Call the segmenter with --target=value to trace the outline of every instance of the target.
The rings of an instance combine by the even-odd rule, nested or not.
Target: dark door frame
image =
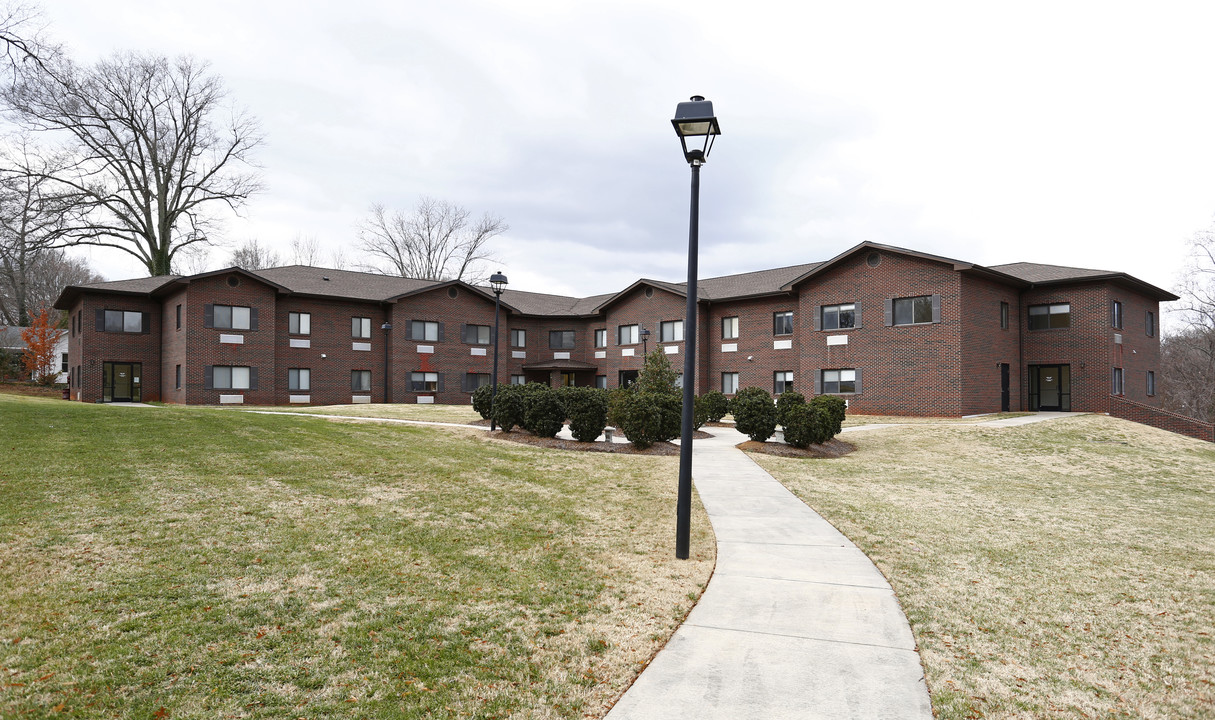
[[[142,362],[104,361],[102,365],[103,378],[102,389],[102,396],[103,402],[141,402],[142,390]],[[120,397],[115,394],[120,387],[115,377],[119,368],[125,368],[129,379],[125,387],[126,395]]]
[[[1071,411],[1071,365],[1066,363],[1044,364],[1029,365],[1029,411]],[[1057,376],[1058,385],[1056,403],[1051,405],[1042,405],[1041,400],[1041,381],[1044,373],[1052,373]]]

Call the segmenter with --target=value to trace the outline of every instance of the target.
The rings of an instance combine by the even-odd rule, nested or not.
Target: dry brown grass
[[[1215,702],[1215,445],[1103,416],[1084,416],[1010,428],[931,425],[882,429],[848,436],[858,451],[823,463],[756,457],[759,462],[864,549],[889,578],[908,615],[921,650],[936,713],[940,718],[1210,718]]]

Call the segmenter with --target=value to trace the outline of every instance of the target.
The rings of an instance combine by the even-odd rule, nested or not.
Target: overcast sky
[[[423,194],[503,217],[511,228],[495,245],[513,289],[580,295],[617,291],[639,277],[685,279],[689,173],[670,122],[677,103],[697,93],[712,101],[723,131],[702,173],[701,278],[826,259],[866,239],[988,265],[1026,261],[1125,271],[1164,288],[1175,288],[1188,239],[1215,215],[1215,71],[1210,42],[1215,3],[923,2],[685,3],[649,2],[419,2],[182,2],[49,0],[44,5],[49,32],[83,62],[126,49],[203,57],[225,79],[233,99],[261,120],[268,142],[258,155],[267,186],[225,230],[230,242],[255,237],[289,257],[289,240],[301,234],[357,260],[357,225],[373,202],[408,210]],[[111,280],[145,273],[118,253],[96,251],[91,260]],[[216,248],[213,266],[226,265],[227,250]]]

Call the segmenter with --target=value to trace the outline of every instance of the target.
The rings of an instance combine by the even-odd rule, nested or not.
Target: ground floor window
[[[182,381],[181,365],[177,364],[175,367],[175,389],[181,389]]]
[[[525,375],[510,375],[510,384],[515,385],[525,385],[527,381]]]
[[[739,373],[735,372],[723,372],[721,375],[721,393],[730,395],[738,393]]]
[[[572,387],[576,385],[576,372],[561,372],[561,385],[565,387]]]
[[[606,389],[607,387],[607,375],[596,375],[595,380],[595,388]]]
[[[410,375],[410,390],[414,392],[438,392],[439,377],[438,373],[430,372],[412,372]]]
[[[858,371],[854,369],[832,369],[821,371],[821,394],[845,394],[857,392]]]
[[[310,369],[298,368],[291,368],[288,372],[288,389],[294,391],[310,391]]]
[[[371,371],[367,370],[353,370],[351,373],[351,388],[352,392],[370,392],[371,388]]]
[[[640,372],[636,370],[623,370],[619,372],[619,387],[626,388],[632,385],[637,379]]]
[[[793,371],[778,371],[773,374],[774,380],[774,394],[779,395],[785,391],[793,389]]]
[[[1153,396],[1156,394],[1155,379],[1154,371],[1147,371],[1146,376],[1146,394],[1149,396]]]
[[[225,389],[242,390],[255,389],[256,370],[247,366],[210,366],[207,373],[210,381],[207,385],[207,389],[214,389],[221,390]]]
[[[486,386],[491,384],[491,375],[488,373],[467,373],[464,377],[463,392],[474,392],[478,387]]]
[[[1117,395],[1124,395],[1123,368],[1113,368],[1112,387],[1112,394]]]

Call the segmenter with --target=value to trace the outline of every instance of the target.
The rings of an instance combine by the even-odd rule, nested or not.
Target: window
[[[1113,395],[1124,395],[1123,372],[1123,368],[1113,368],[1112,391]]]
[[[1155,376],[1154,371],[1147,371],[1146,376],[1146,394],[1153,397],[1156,393],[1155,382]]]
[[[181,304],[177,304],[175,309],[176,321],[176,329],[179,330],[181,329],[181,324],[182,308]]]
[[[822,370],[821,375],[821,394],[834,394],[853,393],[857,392],[857,371],[853,369],[836,369],[832,370]]]
[[[410,390],[416,392],[436,392],[438,389],[438,373],[430,372],[412,372],[410,375]]]
[[[371,319],[367,317],[352,317],[352,337],[359,339],[371,339]]]
[[[778,371],[774,373],[774,394],[778,395],[782,393],[786,390],[793,390],[793,372],[789,371]]]
[[[426,341],[435,342],[439,341],[440,331],[440,324],[436,322],[413,320],[410,324],[410,330],[409,339],[416,341]]]
[[[939,300],[935,300],[936,296],[918,296],[914,297],[898,298],[892,301],[893,325],[902,325],[925,324],[937,322],[936,315],[940,312],[935,308],[939,306]]]
[[[526,375],[510,375],[510,385],[526,385]]]
[[[793,311],[783,311],[774,313],[774,324],[773,335],[788,335],[793,333]]]
[[[288,389],[294,391],[310,391],[310,369],[296,368],[292,368],[288,370]]]
[[[488,345],[490,342],[490,334],[491,328],[487,325],[477,325],[465,324],[462,330],[462,342],[470,344],[477,344]]]
[[[594,332],[594,347],[599,348],[603,348],[607,346],[606,333],[606,329],[596,329]]]
[[[739,378],[739,373],[735,372],[723,372],[721,375],[721,393],[729,395],[736,394],[738,390]]]
[[[575,335],[574,331],[550,331],[550,349],[573,349],[575,346]]]
[[[211,305],[212,321],[210,327],[221,329],[246,330],[252,329],[252,320],[253,314],[251,308],[242,306]]]
[[[1111,322],[1111,326],[1115,329],[1123,329],[1123,305],[1121,301],[1112,301]]]
[[[1155,313],[1147,310],[1145,318],[1145,334],[1150,337],[1155,337]]]
[[[250,367],[240,366],[212,366],[212,380],[211,389],[252,389],[251,384],[252,375]]]
[[[576,372],[564,371],[561,374],[561,387],[572,387],[576,386]]]
[[[1008,329],[1010,324],[1010,307],[1008,302],[1000,302],[1000,325],[1001,329]]]
[[[1070,303],[1062,303],[1061,304],[1041,305],[1030,306],[1028,310],[1029,314],[1029,330],[1035,330],[1065,328],[1071,327],[1070,316]]]
[[[296,312],[289,312],[288,316],[289,322],[289,334],[296,335],[310,335],[310,313]]]
[[[722,318],[722,340],[737,339],[739,330],[738,321],[738,316],[736,316]]]
[[[637,381],[640,372],[636,370],[622,370],[618,372],[618,387],[623,388],[629,387]]]
[[[679,372],[676,376],[674,383],[673,382],[674,387],[681,389],[683,388],[683,374]]]
[[[480,387],[490,385],[492,376],[488,373],[467,373],[464,377],[462,390],[465,392],[472,392]]]
[[[181,365],[177,364],[175,367],[175,389],[181,389],[181,384],[182,380],[181,375]]]
[[[117,310],[104,310],[104,332],[142,333],[144,329],[143,313]]]
[[[64,373],[68,372],[69,366],[69,353],[61,353],[61,363],[60,372]]]
[[[520,329],[512,329],[510,332],[510,341],[511,347],[518,348],[522,348],[526,347],[526,330]]]
[[[680,342],[684,340],[684,335],[683,320],[677,320],[675,321],[664,321],[660,323],[660,342]]]
[[[631,325],[622,325],[618,327],[618,345],[638,344],[639,340],[639,325],[633,324]]]
[[[595,387],[601,389],[607,389],[607,375],[595,375]],[[606,335],[606,330],[603,331]]]
[[[371,392],[371,371],[367,370],[353,370],[351,373],[351,388],[352,392]]]
[[[821,330],[833,330],[851,328],[855,327],[855,311],[857,306],[853,303],[822,307]]]

